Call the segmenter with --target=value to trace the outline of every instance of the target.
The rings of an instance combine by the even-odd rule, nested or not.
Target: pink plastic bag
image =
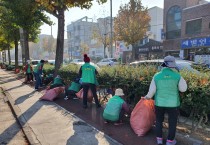
[[[48,90],[47,89],[45,93],[40,99],[44,100],[53,101],[60,93],[64,92],[65,87],[58,87]]]
[[[93,97],[92,92],[90,89],[88,90],[87,101],[91,103],[93,101]],[[83,99],[83,89],[81,89],[77,94],[76,92],[76,96],[81,99]]]
[[[131,126],[135,133],[139,136],[143,136],[151,129],[155,122],[155,114],[154,101],[152,100],[141,99],[136,105],[134,109],[131,114],[130,121]]]

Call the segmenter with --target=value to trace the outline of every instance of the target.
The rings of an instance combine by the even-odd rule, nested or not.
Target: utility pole
[[[110,0],[110,28],[111,32],[110,37],[110,44],[111,48],[110,46],[111,50],[111,59],[113,56],[113,34],[112,30],[113,32],[112,27],[113,29],[112,25],[113,21],[112,23],[112,0]]]
[[[106,37],[107,33],[105,33],[104,36],[104,58],[106,58],[105,52],[106,48],[106,44],[107,46],[106,41]]]

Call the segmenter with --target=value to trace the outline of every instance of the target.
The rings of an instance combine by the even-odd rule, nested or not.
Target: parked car
[[[48,63],[52,65],[55,65],[55,60],[47,60]]]
[[[101,60],[96,64],[99,66],[111,66],[119,64],[120,63],[116,60],[118,59],[112,58],[105,58]]]
[[[99,66],[96,64],[92,62],[89,63],[94,66],[96,66],[94,67],[98,70],[100,70]],[[81,66],[85,63],[84,61],[82,62],[73,63],[73,64]]]
[[[33,68],[36,68],[34,67],[38,65],[37,64],[41,61],[39,60],[32,60],[31,63]]]
[[[162,59],[158,59],[154,60],[145,60],[132,62],[129,64],[135,67],[138,66],[148,66],[150,65],[157,66],[157,67],[160,71],[161,67],[162,69],[161,64],[165,61]],[[185,69],[192,72],[196,72],[197,73],[198,71],[192,67],[193,63],[192,61],[182,60],[176,60],[177,70],[180,71],[178,70],[183,70]]]
[[[75,63],[84,62],[82,59],[74,59],[69,63]]]

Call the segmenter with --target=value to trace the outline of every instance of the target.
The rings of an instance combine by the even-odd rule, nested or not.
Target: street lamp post
[[[107,33],[105,34],[104,35],[104,57],[105,59],[105,54],[106,44],[107,46],[106,41],[106,37]]]

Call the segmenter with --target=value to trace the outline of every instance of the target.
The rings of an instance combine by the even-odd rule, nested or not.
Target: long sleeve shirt
[[[150,99],[151,98],[155,95],[156,91],[156,85],[154,80],[154,76],[153,78],[150,85],[149,90],[146,96],[145,97],[146,99]],[[185,92],[187,89],[187,84],[185,80],[184,81],[183,77],[181,77],[178,85],[178,88],[180,92]]]

